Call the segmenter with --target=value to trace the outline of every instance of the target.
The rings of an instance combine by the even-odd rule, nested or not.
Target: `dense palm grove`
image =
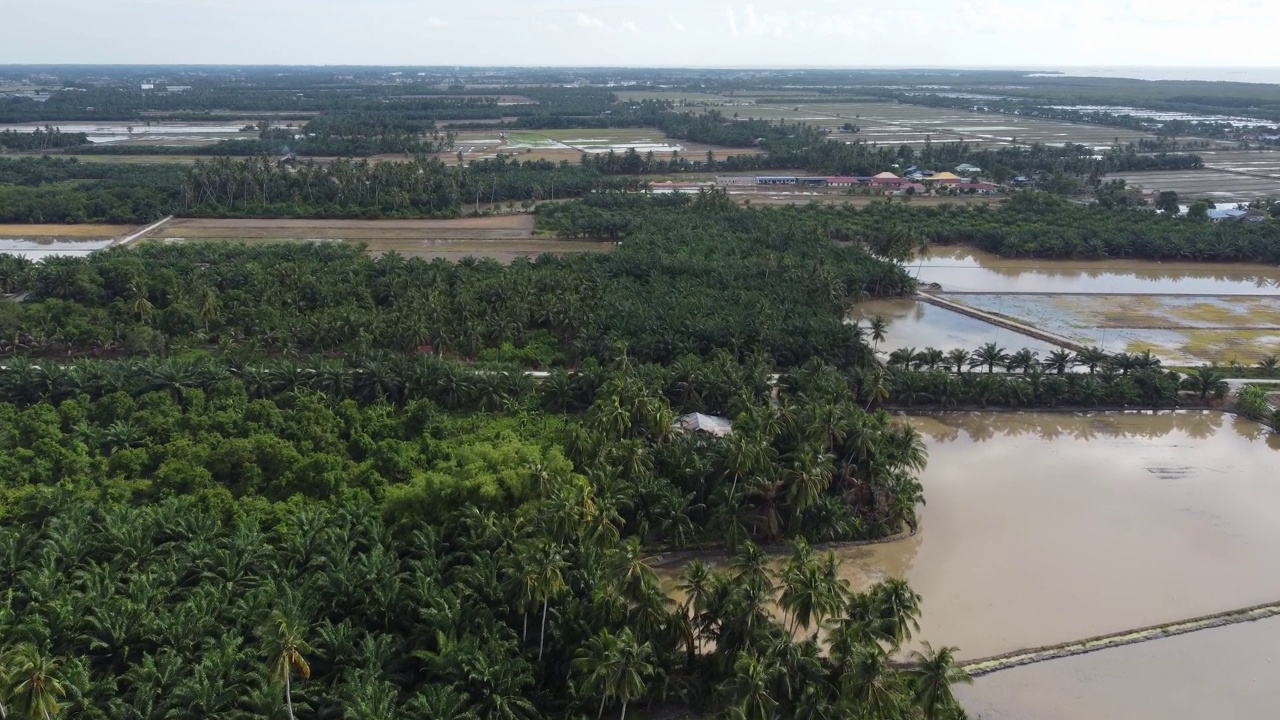
[[[55,356],[166,351],[181,348],[254,345],[268,352],[304,353],[368,349],[411,351],[424,347],[470,359],[525,350],[541,352],[546,364],[573,365],[590,358],[608,362],[625,351],[637,360],[668,363],[689,354],[706,356],[721,348],[738,357],[756,353],[781,366],[799,365],[813,356],[846,367],[870,356],[858,330],[842,320],[845,307],[863,294],[899,294],[912,283],[900,266],[877,259],[858,247],[837,247],[826,239],[818,222],[795,222],[793,214],[747,211],[720,196],[709,196],[637,215],[644,228],[610,253],[538,258],[505,266],[493,261],[428,262],[391,255],[372,259],[344,246],[148,245],[134,251],[101,253],[85,258],[57,258],[37,265],[11,256],[0,260],[0,293],[29,293],[24,303],[0,306],[0,351]]]
[[[577,164],[491,160],[454,168],[427,157],[399,164],[220,159],[190,167],[103,165],[48,159],[0,160],[0,221],[139,222],[174,212],[205,216],[444,217],[484,205],[585,196],[538,207],[540,231],[586,242],[619,241],[610,251],[501,263],[372,257],[346,245],[151,244],[38,263],[0,255],[0,717],[32,719],[309,718],[512,720],[694,716],[754,720],[937,720],[964,716],[949,687],[965,680],[954,649],[915,644],[920,600],[901,579],[852,588],[817,543],[884,539],[916,531],[926,454],[920,435],[885,406],[1168,406],[1225,395],[1223,377],[1212,367],[1183,378],[1147,356],[933,349],[897,351],[878,361],[883,323],[864,328],[844,320],[852,303],[914,289],[899,262],[931,243],[964,242],[1011,255],[1276,260],[1275,225],[1212,225],[1021,195],[1000,208],[741,208],[721,193],[660,197],[639,193],[642,172],[793,165],[837,172],[872,172],[900,162],[959,163],[1090,179],[1120,167],[1196,167],[1195,156],[1038,147],[980,152],[963,145],[886,148],[831,142],[811,127],[678,112],[666,102],[623,103],[603,88],[508,88],[536,102],[501,106],[494,97],[439,87],[448,77],[369,85],[355,69],[351,81],[250,72],[226,82],[191,76],[187,94],[91,86],[38,103],[17,98],[0,103],[0,119],[181,117],[214,109],[314,112],[304,136],[351,151],[422,150],[439,139],[436,121],[490,119],[521,127],[651,126],[692,141],[767,149],[761,159],[726,162],[606,154]],[[726,436],[683,430],[676,418],[695,411],[732,419]],[[664,552],[700,553],[701,560],[669,555],[665,580],[653,569]],[[294,140],[263,126],[262,150]]]
[[[809,543],[875,539],[915,530],[925,455],[919,433],[875,407],[887,398],[888,379],[859,328],[842,320],[856,298],[910,289],[906,272],[858,245],[837,246],[816,221],[740,208],[719,195],[638,201],[623,244],[610,253],[501,264],[372,258],[338,246],[155,245],[33,264],[6,257],[0,315],[4,360],[0,364],[0,569],[9,590],[0,613],[0,701],[23,718],[346,717],[512,720],[676,710],[737,717],[961,717],[948,685],[962,679],[951,648],[928,651],[904,668],[888,661],[912,636],[919,600],[901,581],[853,589]],[[652,569],[651,553],[686,549],[727,553],[725,569],[694,563],[664,585]],[[675,419],[688,411],[728,416],[735,425],[727,437],[676,430]],[[779,569],[760,546],[798,542],[792,559]]]

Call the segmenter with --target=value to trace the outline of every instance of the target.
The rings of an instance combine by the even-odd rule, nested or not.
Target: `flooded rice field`
[[[1280,354],[1280,295],[1234,296],[993,294],[963,294],[951,296],[941,295],[946,298],[983,311],[1008,317],[1087,346],[1097,346],[1112,352],[1140,352],[1148,350],[1167,363],[1190,364],[1241,362],[1249,365],[1270,354]]]
[[[879,350],[887,353],[902,348],[915,348],[919,350],[930,347],[946,350],[957,348],[972,350],[989,342],[995,342],[1004,348],[1013,350],[1028,348],[1043,356],[1059,348],[1055,345],[954,311],[908,298],[867,301],[855,306],[848,320],[858,323],[866,330],[872,317],[881,316],[888,324],[885,340],[879,344]]]
[[[1107,260],[1103,261],[1010,259],[968,247],[931,247],[928,256],[911,261],[906,269],[923,283],[939,283],[944,292],[1023,293],[1083,293],[1246,295],[1280,295],[1280,267],[1245,263],[1221,264],[1189,262],[1160,262],[1145,260]]]
[[[259,132],[255,129],[246,132],[245,127],[253,125],[253,121],[229,122],[152,122],[149,126],[144,122],[77,122],[57,123],[52,125],[65,133],[86,133],[90,143],[124,143],[128,142],[152,144],[206,144],[228,139],[256,139]],[[0,125],[0,131],[34,132],[38,128],[43,129],[46,123]]]
[[[1205,168],[1200,170],[1148,171],[1127,172],[1107,175],[1106,180],[1123,179],[1130,185],[1152,192],[1171,190],[1188,199],[1209,199],[1219,203],[1249,202],[1253,200],[1280,195],[1280,177],[1253,174],[1245,175],[1218,169]]]
[[[17,255],[35,261],[39,261],[49,257],[66,256],[82,256],[94,251],[104,249],[114,242],[114,238],[58,238],[43,237],[39,238],[0,238],[0,254]]]
[[[1012,669],[976,679],[974,686],[956,686],[955,693],[971,717],[987,720],[1097,720],[1149,718],[1164,720],[1201,720],[1205,718],[1271,718],[1280,704],[1280,685],[1275,682],[1277,649],[1280,645],[1280,619],[1239,624]]]
[[[1280,487],[1272,471],[1280,457],[1280,442],[1257,424],[1211,411],[1152,413],[947,413],[910,419],[923,432],[931,457],[922,478],[926,500],[919,535],[902,543],[844,550],[852,581],[905,576],[923,597],[922,639],[961,647],[961,657],[971,658],[1098,635],[1280,599],[1280,575],[1270,571],[1280,547]]]
[[[923,284],[936,283],[942,291],[930,291],[941,298],[1057,335],[1069,344],[1100,347],[1110,352],[1151,352],[1165,362],[1182,365],[1241,362],[1249,365],[1270,354],[1280,354],[1280,267],[1246,263],[1161,262],[1142,260],[1107,260],[1103,261],[1010,259],[963,246],[931,248],[929,255],[912,261],[905,268]],[[940,345],[928,338],[939,331],[923,318],[899,311],[902,341],[890,335],[891,346]],[[960,313],[933,314],[934,319],[960,336],[975,323],[991,327],[973,318],[958,319]]]
[[[858,590],[890,577],[905,578],[922,597],[921,629],[915,640],[960,647],[959,657],[969,659],[1069,641],[1280,600],[1280,575],[1272,571],[1280,545],[1280,487],[1273,470],[1280,458],[1280,439],[1255,423],[1209,410],[1172,412],[1024,413],[939,413],[905,418],[922,432],[931,457],[922,477],[927,504],[921,509],[921,529],[914,537],[890,543],[836,549],[846,579]],[[663,569],[672,578],[678,567]]]

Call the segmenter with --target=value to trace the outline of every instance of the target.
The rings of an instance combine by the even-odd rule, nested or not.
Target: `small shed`
[[[672,429],[676,431],[693,432],[703,432],[718,437],[724,437],[732,434],[732,424],[727,418],[696,413],[689,413],[678,418],[673,425]]]
[[[954,168],[955,172],[962,175],[970,175],[979,174],[982,172],[982,168],[967,163],[962,163]]]

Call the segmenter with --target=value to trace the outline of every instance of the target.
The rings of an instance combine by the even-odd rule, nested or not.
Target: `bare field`
[[[234,242],[259,243],[318,242],[365,243],[370,255],[395,251],[402,255],[427,259],[439,258],[457,260],[467,257],[486,257],[506,262],[519,257],[532,257],[545,253],[560,254],[574,252],[605,251],[612,247],[608,243],[591,240],[565,240],[533,237],[534,218],[531,214],[438,220],[267,220],[177,219],[146,239],[153,241],[174,242]]]
[[[113,238],[127,234],[138,228],[131,225],[86,224],[6,224],[0,223],[0,238],[64,238],[97,239]]]

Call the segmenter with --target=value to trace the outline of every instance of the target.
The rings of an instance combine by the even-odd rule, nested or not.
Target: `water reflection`
[[[994,439],[1031,435],[1047,442],[1066,438],[1083,441],[1105,438],[1131,438],[1156,439],[1175,433],[1185,434],[1189,439],[1207,439],[1219,432],[1230,417],[1231,430],[1251,441],[1271,440],[1275,434],[1256,422],[1214,411],[1199,411],[1055,412],[984,412],[952,412],[910,416],[910,422],[932,442],[942,444],[961,441],[980,443]]]
[[[1119,293],[1140,294],[1280,295],[1280,268],[1259,264],[1242,263],[1222,264],[1195,262],[1162,262],[1143,260],[1103,260],[1097,261],[1022,259],[1011,259],[963,246],[931,247],[928,256],[914,260],[907,266],[910,273],[924,282],[938,283],[948,292]]]

